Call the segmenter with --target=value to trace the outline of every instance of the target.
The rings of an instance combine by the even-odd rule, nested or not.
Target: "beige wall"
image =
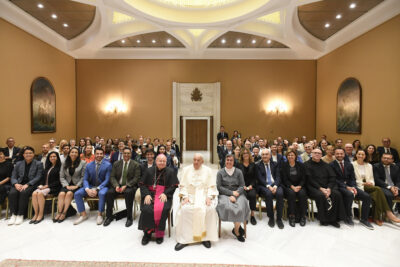
[[[75,69],[75,60],[71,57],[65,54],[18,28],[1,19],[0,20],[0,36],[2,36],[0,44],[0,97],[1,101],[0,110],[0,125],[2,125],[0,132],[0,147],[5,146],[5,140],[10,136],[15,137],[17,145],[21,146],[26,145],[31,145],[40,150],[41,145],[51,137],[56,137],[58,142],[61,137],[70,138],[75,137],[76,131],[76,110]],[[30,91],[32,81],[39,76],[43,76],[49,79],[53,85],[56,93],[56,133],[32,134],[31,130]]]
[[[139,134],[152,137],[156,136],[165,138],[172,136],[172,82],[191,82],[195,83],[216,82],[221,82],[221,122],[230,134],[236,128],[245,136],[256,134],[269,138],[284,135],[290,137],[302,135],[313,137],[315,133],[315,95],[316,61],[275,61],[253,60],[77,60],[77,137],[100,135],[107,137],[119,137],[129,133],[136,138]],[[102,111],[108,100],[114,97],[119,97],[129,104],[129,109],[126,115],[116,117],[105,115]],[[291,111],[287,114],[278,116],[265,113],[266,103],[278,97],[290,103]]]
[[[391,137],[393,145],[400,148],[400,31],[400,16],[397,16],[367,33],[321,58],[317,61],[317,94],[316,109],[317,113],[316,128],[317,137],[324,133],[328,134],[328,139],[332,140],[340,136],[345,142],[360,139],[363,144],[372,143],[381,145],[381,137],[386,136]],[[355,77],[360,81],[362,88],[362,134],[336,134],[336,99],[338,87],[348,77]]]

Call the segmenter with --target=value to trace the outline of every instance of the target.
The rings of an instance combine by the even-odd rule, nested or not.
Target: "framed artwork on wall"
[[[34,80],[31,87],[31,133],[47,133],[56,131],[56,97],[54,88],[49,80],[43,77],[39,77]]]
[[[338,90],[337,97],[337,106],[336,110],[337,114],[337,133],[350,133],[361,134],[361,101],[362,91],[361,86],[358,80],[354,78],[348,78],[342,82]]]

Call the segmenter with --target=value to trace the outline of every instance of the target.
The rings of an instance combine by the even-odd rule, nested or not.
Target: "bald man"
[[[181,201],[177,214],[176,225],[176,236],[177,244],[174,249],[178,251],[187,246],[188,244],[201,242],[207,248],[211,247],[211,241],[218,241],[218,235],[217,230],[218,218],[216,210],[218,191],[216,185],[216,180],[213,176],[210,168],[203,165],[204,160],[202,154],[196,153],[193,159],[193,164],[186,167],[183,170],[181,181],[179,188],[179,194]]]
[[[152,232],[155,234],[157,244],[161,244],[163,240],[166,220],[172,205],[172,199],[175,191],[179,184],[178,178],[172,168],[167,168],[167,157],[163,154],[159,154],[156,159],[156,165],[147,169],[144,175],[143,175],[139,184],[141,195],[141,213],[139,221],[139,230],[143,230],[144,234],[142,241],[142,245],[147,245],[151,239]]]

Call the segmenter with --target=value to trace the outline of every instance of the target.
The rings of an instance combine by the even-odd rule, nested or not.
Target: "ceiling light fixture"
[[[271,40],[267,40],[267,43],[270,44],[273,42]]]
[[[354,9],[356,7],[356,3],[351,3],[349,7],[352,9]]]
[[[256,40],[254,38],[252,41],[252,44],[255,44],[256,42]]]
[[[152,42],[153,44],[156,43],[156,40],[153,39]]]
[[[325,28],[329,28],[330,26],[329,22],[328,24],[327,22],[325,25]]]
[[[223,38],[221,41],[222,44],[225,44],[226,42],[225,38],[224,40]]]
[[[53,19],[57,19],[57,15],[56,14],[52,14],[51,16]]]
[[[37,7],[42,9],[43,7],[44,9],[44,5],[40,3],[37,5]]]
[[[122,41],[121,39],[121,43],[125,44],[124,43],[126,42],[124,38]]]
[[[170,44],[171,44],[172,40],[171,42],[171,39],[167,39],[167,43]]]
[[[238,43],[236,44],[238,44],[242,43],[241,42],[240,38],[239,40],[238,38],[236,42]]]
[[[342,17],[342,15],[341,14],[337,14],[336,17],[336,19],[341,19]]]
[[[141,41],[139,40],[135,41],[138,43],[141,43]]]
[[[64,28],[65,27],[66,27],[70,26],[66,23],[63,23]]]

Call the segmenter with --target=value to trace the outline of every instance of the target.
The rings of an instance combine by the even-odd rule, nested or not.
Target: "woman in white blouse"
[[[373,214],[373,218],[376,224],[380,226],[383,224],[382,215],[386,215],[394,224],[400,223],[400,219],[397,218],[392,212],[387,202],[384,194],[381,188],[377,186],[375,186],[372,165],[366,162],[365,163],[366,153],[362,150],[358,150],[356,154],[356,159],[358,160],[352,162],[354,168],[357,186],[360,189],[370,194],[371,198],[372,198],[374,203]]]

